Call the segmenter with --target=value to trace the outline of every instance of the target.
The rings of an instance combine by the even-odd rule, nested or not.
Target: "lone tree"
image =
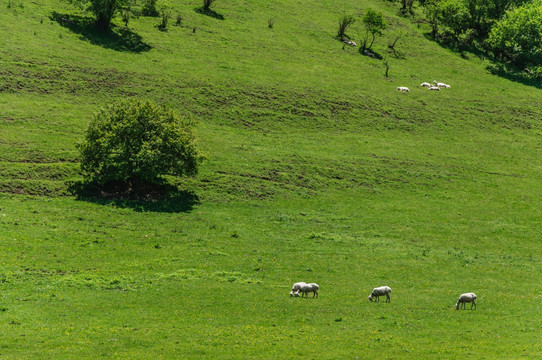
[[[362,48],[367,50],[371,49],[377,35],[382,35],[382,31],[386,29],[387,26],[383,19],[382,13],[377,12],[371,9],[369,9],[362,19],[362,23],[363,23],[366,29],[366,34],[365,38],[362,43]],[[369,37],[369,33],[372,37],[371,41],[368,47],[367,44]]]
[[[93,13],[96,17],[96,23],[98,27],[102,30],[106,30],[110,29],[112,20],[116,13],[124,10],[128,10],[130,6],[130,0],[67,0],[70,2],[85,7],[89,11]]]
[[[343,16],[339,18],[339,25],[338,29],[337,38],[342,39],[345,35],[346,29],[355,22],[355,17],[352,15],[343,15]]]
[[[202,156],[196,148],[193,130],[193,124],[190,120],[180,117],[171,110],[163,106],[158,106],[149,101],[125,100],[102,109],[97,114],[87,129],[84,141],[78,145],[81,156],[81,170],[86,179],[104,187],[110,184],[118,185],[129,191],[136,191],[150,184],[158,184],[162,175],[185,176],[196,175]]]

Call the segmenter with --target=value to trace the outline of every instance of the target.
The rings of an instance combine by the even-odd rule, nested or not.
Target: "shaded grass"
[[[124,186],[117,184],[107,184],[104,186],[100,186],[90,183],[76,181],[69,185],[69,193],[76,196],[77,200],[103,205],[110,205],[121,208],[129,208],[141,212],[153,211],[154,212],[187,212],[192,210],[195,205],[199,203],[199,197],[192,191],[179,189],[177,185],[166,183],[148,185],[142,188],[136,190],[128,189]]]
[[[50,19],[55,21],[60,25],[67,28],[74,33],[81,35],[81,39],[88,41],[92,44],[117,51],[125,51],[137,53],[149,51],[151,46],[143,42],[141,36],[129,29],[113,25],[111,29],[105,30],[101,30],[96,27],[94,19],[90,17],[53,12]]]
[[[196,13],[211,17],[212,18],[219,20],[223,20],[225,19],[223,15],[218,13],[212,9],[208,8],[200,7],[198,7],[193,10],[196,12]]]

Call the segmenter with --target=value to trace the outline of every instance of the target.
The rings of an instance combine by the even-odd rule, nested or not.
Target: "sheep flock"
[[[292,287],[289,296],[294,298],[301,297],[308,298],[308,293],[313,293],[313,298],[318,298],[319,285],[315,283],[297,282],[292,285]],[[390,294],[392,293],[392,289],[388,286],[381,286],[373,289],[368,297],[369,302],[379,302],[381,296],[386,296],[386,303],[391,303],[391,299]],[[466,309],[466,303],[471,303],[471,309],[476,309],[476,302],[477,296],[473,293],[465,293],[460,295],[455,305],[455,309],[458,310],[461,308]]]
[[[451,88],[451,85],[434,80],[433,83],[425,82],[421,83],[420,86],[421,87],[427,88],[427,90],[434,91],[441,91],[441,89],[444,89]],[[396,88],[398,91],[405,92],[410,92],[409,88],[404,86],[400,86]]]

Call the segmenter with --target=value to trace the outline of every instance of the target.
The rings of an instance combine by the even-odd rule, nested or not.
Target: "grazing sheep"
[[[289,297],[297,297],[301,296],[299,294],[299,290],[295,292],[293,291],[291,291],[289,295],[291,296]]]
[[[315,283],[312,283],[308,284],[302,285],[299,291],[302,293],[302,297],[304,297],[308,298],[308,293],[312,292],[313,294],[313,299],[314,297],[318,298],[318,294],[319,286]]]
[[[408,92],[410,91],[408,87],[397,87],[397,90],[404,92]]]
[[[372,293],[369,295],[368,300],[372,302],[374,297],[376,297],[376,301],[379,302],[379,297],[385,295],[386,297],[386,303],[391,302],[390,295],[389,295],[392,291],[391,287],[385,286],[381,286],[383,287],[378,287],[373,289]]]
[[[429,90],[440,91],[440,88],[435,86],[432,86],[427,89]]]
[[[302,286],[307,284],[304,282],[296,282],[298,283],[294,283],[291,290],[293,292],[299,291],[301,287]]]
[[[358,45],[353,41],[345,39],[342,39],[342,41],[343,43],[354,47]]]
[[[474,305],[474,309],[476,309],[476,305],[475,300],[476,302],[477,296],[473,293],[463,293],[465,294],[461,294],[456,304],[455,305],[456,310],[460,308],[461,304],[462,305],[464,310],[466,307],[466,303],[471,303],[471,309],[472,309]]]
[[[437,82],[435,79],[433,82],[437,87],[448,88],[452,87],[451,86],[444,83]]]
[[[424,87],[431,87],[432,85],[430,83],[424,82],[419,86]]]

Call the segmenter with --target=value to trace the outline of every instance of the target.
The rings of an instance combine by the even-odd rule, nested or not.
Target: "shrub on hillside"
[[[171,16],[171,12],[165,9],[164,9],[162,10],[161,11],[161,21],[159,25],[158,23],[158,29],[162,31],[167,31],[167,28],[170,16]]]
[[[348,27],[352,25],[355,21],[355,17],[352,15],[343,15],[339,20],[339,26],[337,36],[340,40],[341,39],[345,36],[345,33]]]
[[[78,145],[81,156],[81,169],[86,179],[99,185],[105,185],[109,183],[124,184],[127,189],[135,190],[139,187],[158,183],[163,175],[184,176],[196,175],[202,157],[196,148],[191,120],[180,117],[171,110],[163,106],[158,106],[148,101],[126,100],[106,107],[97,113],[86,132],[84,141]]]
[[[468,25],[470,20],[469,13],[467,6],[464,1],[448,0],[442,0],[439,4],[439,10],[438,19],[439,23],[446,27],[450,32],[455,41],[458,42],[461,34],[468,30]]]
[[[496,55],[521,66],[540,65],[542,62],[542,1],[536,1],[507,12],[503,19],[496,23],[493,27],[489,36],[488,43]]]
[[[141,13],[143,16],[156,17],[160,14],[159,13],[156,8],[156,4],[157,0],[145,0],[142,8]]]
[[[96,17],[96,23],[99,28],[103,30],[107,30],[111,28],[111,22],[114,16],[119,12],[130,9],[131,3],[127,0],[66,0],[68,1],[82,6],[86,6],[87,10],[93,13]]]
[[[362,49],[370,50],[373,45],[377,35],[382,35],[387,26],[383,18],[383,14],[375,11],[371,9],[369,9],[362,19],[362,23],[366,29],[366,35],[362,42]],[[367,45],[369,39],[369,35],[371,35],[371,42]]]

